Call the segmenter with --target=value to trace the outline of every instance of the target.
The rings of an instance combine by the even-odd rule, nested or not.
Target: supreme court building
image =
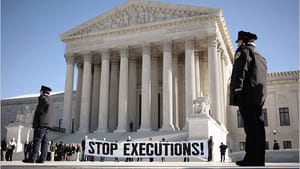
[[[125,141],[129,135],[134,139],[148,140],[150,134],[154,141],[159,141],[162,137],[166,137],[168,141],[182,141],[188,136],[190,140],[197,139],[206,139],[213,135],[215,146],[214,151],[215,159],[219,159],[219,146],[221,142],[227,144],[229,149],[228,153],[243,151],[245,146],[245,137],[242,120],[237,107],[229,106],[228,101],[230,79],[234,57],[234,52],[224,18],[220,9],[155,2],[143,0],[128,0],[127,2],[104,13],[64,33],[60,37],[66,46],[65,50],[66,72],[65,91],[51,94],[52,103],[51,108],[53,128],[58,130],[50,133],[50,138],[56,142],[61,141],[68,143],[80,143],[85,135],[99,139],[106,137],[110,141]],[[266,138],[266,149],[271,149],[275,139],[279,142],[281,148],[289,150],[275,152],[280,159],[299,159],[299,70],[292,71],[268,73],[267,90],[267,98],[263,111],[263,118],[265,122]],[[16,137],[17,143],[17,151],[22,151],[22,144],[32,139],[31,123],[39,94],[1,99],[1,134],[9,139]],[[62,129],[65,133],[56,132]],[[286,154],[278,156],[278,152]],[[236,154],[238,158],[244,155]],[[232,159],[237,159],[233,154]]]
[[[166,130],[181,130],[189,128],[188,119],[196,114],[205,113],[220,125],[225,126],[226,120],[228,85],[230,78],[234,53],[224,18],[220,9],[181,5],[140,0],[128,0],[127,2],[82,24],[64,33],[60,37],[65,44],[65,56],[67,67],[63,111],[63,127],[68,133],[74,126],[77,133],[99,132],[112,132]],[[75,108],[72,107],[74,72],[76,66],[78,69]]]

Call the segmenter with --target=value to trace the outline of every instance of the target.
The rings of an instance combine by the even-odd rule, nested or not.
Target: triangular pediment
[[[68,31],[61,35],[62,40],[66,38],[98,33],[99,32],[132,26],[158,22],[167,21],[175,19],[186,18],[197,16],[203,16],[207,15],[216,14],[221,10],[217,9],[211,8],[206,8],[184,5],[174,4],[155,2],[144,0],[129,0],[123,4],[118,7],[113,9],[90,20]]]

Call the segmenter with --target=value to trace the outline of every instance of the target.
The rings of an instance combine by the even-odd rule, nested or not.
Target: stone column
[[[67,63],[66,76],[65,84],[64,101],[63,116],[63,120],[62,127],[66,129],[65,130],[68,134],[70,131],[71,127],[70,123],[71,119],[72,105],[73,87],[74,73],[74,57],[71,55],[65,55],[65,58]]]
[[[98,126],[98,122],[99,108],[99,103],[100,85],[100,63],[99,59],[101,58],[97,58],[95,65],[94,63],[93,76],[93,80],[92,97],[92,103],[91,120],[91,131],[96,130]]]
[[[131,56],[129,59],[129,77],[128,96],[128,122],[133,124],[133,130],[136,131],[137,127],[138,124],[136,123],[137,117],[137,71],[136,58]]]
[[[108,106],[109,88],[109,71],[110,63],[109,58],[110,60],[109,52],[110,51],[106,50],[102,53],[101,72],[101,78],[99,102],[99,112],[98,127],[96,131],[94,132],[105,132],[107,131],[108,111]]]
[[[186,40],[185,43],[185,101],[186,119],[188,119],[193,112],[193,101],[194,101],[196,97],[195,78],[195,63],[194,58],[195,60],[194,53],[194,41],[192,40]],[[186,120],[185,128],[188,126]]]
[[[218,78],[220,81],[219,87],[220,91],[219,98],[220,98],[219,102],[220,106],[220,114],[219,112],[220,118],[220,122],[223,124],[225,124],[225,119],[226,119],[224,111],[225,113],[226,111],[226,104],[225,106],[226,100],[226,96],[225,91],[226,91],[225,87],[226,82],[225,77],[224,77],[226,73],[225,73],[224,69],[225,59],[224,50],[223,50],[220,45],[219,47],[217,47],[218,52],[217,56],[217,60],[219,64],[218,65],[219,78]]]
[[[150,44],[145,44],[143,45],[142,58],[142,88],[141,92],[142,96],[141,124],[139,131],[150,131],[151,129],[151,84],[151,49]]]
[[[199,56],[200,57],[199,55],[195,55],[195,75],[196,81],[195,79],[196,87],[196,97],[200,97],[201,93],[201,82],[200,77],[201,79],[200,74],[200,60]]]
[[[108,131],[111,132],[117,129],[118,119],[118,107],[119,89],[119,75],[120,69],[119,71],[120,65],[120,63],[119,58],[113,57],[111,57],[110,62],[111,62],[110,75],[109,94],[109,103],[108,113],[109,111],[108,118]]]
[[[165,41],[163,45],[163,122],[161,130],[174,130],[173,121],[173,107],[172,82],[172,42],[170,41]]]
[[[175,129],[179,130],[179,105],[178,92],[179,94],[178,87],[178,55],[173,55],[172,59],[172,63],[173,79],[173,124]]]
[[[76,106],[75,110],[76,108],[75,119],[75,130],[77,131],[79,128],[80,110],[81,108],[81,103],[82,87],[83,70],[83,64],[81,63],[77,63],[78,73],[77,81],[76,98]]]
[[[217,121],[221,122],[220,121],[220,89],[219,87],[220,83],[218,67],[217,52],[217,44],[215,36],[214,38],[210,38],[208,42],[208,63],[209,87],[209,95],[211,99],[211,104],[210,108],[212,117]]]
[[[185,125],[186,121],[185,104],[185,69],[185,64],[184,60],[185,60],[184,56],[179,56],[178,61],[178,97],[179,95],[178,99],[179,119],[179,128],[182,129]]]
[[[89,124],[90,120],[91,102],[91,96],[92,76],[92,55],[89,53],[84,53],[83,56],[84,63],[83,68],[83,75],[82,92],[81,103],[80,120],[78,133],[85,133],[89,131],[90,123]]]
[[[158,130],[159,128],[159,117],[158,111],[159,113],[158,100],[158,68],[159,56],[152,56],[151,69],[151,105],[151,113],[152,129],[154,130]]]
[[[118,124],[117,131],[119,132],[123,132],[127,131],[128,125],[128,81],[128,59],[129,55],[128,48],[126,47],[124,48],[122,48],[120,54],[120,74],[119,79],[120,77],[119,84],[119,97],[118,116]]]

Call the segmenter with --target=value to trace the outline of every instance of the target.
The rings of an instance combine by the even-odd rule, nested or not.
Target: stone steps
[[[132,140],[143,140],[148,141],[151,136],[154,142],[155,141],[160,141],[162,137],[163,138],[164,138],[168,141],[180,141],[184,140],[185,137],[189,135],[187,131],[140,131],[136,132],[113,132],[93,133],[88,133],[84,134],[80,133],[74,133],[56,136],[57,137],[52,137],[52,140],[55,142],[63,141],[65,143],[81,143],[81,142],[87,135],[90,139],[94,138],[98,140],[103,140],[105,137],[107,141],[114,141],[118,140],[119,142],[122,141],[126,141],[128,137],[129,136],[130,136]]]

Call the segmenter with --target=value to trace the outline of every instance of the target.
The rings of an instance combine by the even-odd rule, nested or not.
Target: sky
[[[57,92],[64,91],[66,71],[66,64],[64,56],[65,44],[61,41],[59,36],[65,32],[105,12],[126,2],[128,0],[1,0],[1,86],[0,97],[3,99],[28,94],[39,93],[40,85],[47,85],[51,87],[53,92]],[[257,48],[263,56],[267,59],[268,65],[268,72],[275,72],[299,70],[299,0],[253,0],[249,1],[243,0],[156,0],[154,1],[189,5],[222,9],[234,49],[237,49],[235,42],[237,36],[237,32],[241,30],[249,31],[257,34],[258,38],[257,43]],[[75,69],[74,82],[74,89],[76,89],[76,80],[77,74]]]

